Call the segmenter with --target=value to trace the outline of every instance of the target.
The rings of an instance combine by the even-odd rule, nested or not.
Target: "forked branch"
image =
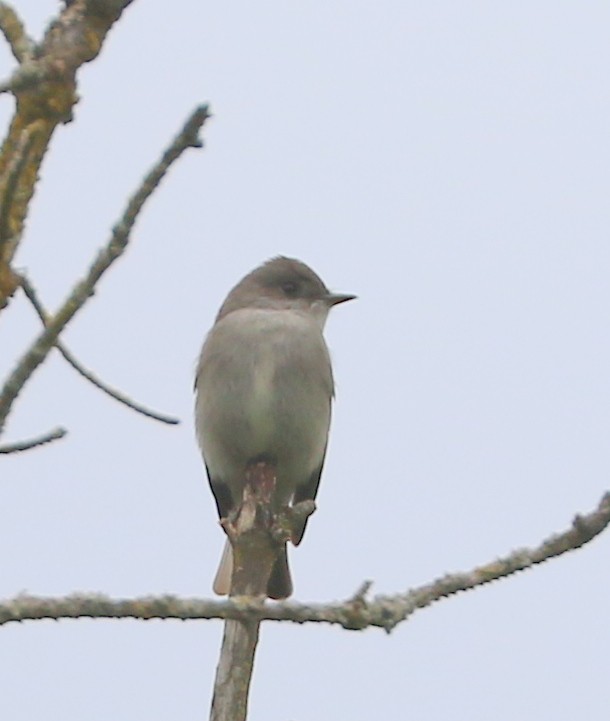
[[[62,306],[48,321],[46,327],[19,360],[6,381],[0,393],[0,434],[15,400],[28,380],[44,360],[65,327],[93,293],[98,281],[115,260],[120,257],[127,247],[131,231],[137,218],[145,203],[158,186],[170,167],[188,147],[202,147],[198,132],[209,115],[208,107],[204,105],[196,108],[187,120],[180,132],[145,178],[139,188],[129,201],[123,215],[113,229],[109,240],[92,264],[84,278],[75,286]]]

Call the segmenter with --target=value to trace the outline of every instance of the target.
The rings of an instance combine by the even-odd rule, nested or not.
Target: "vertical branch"
[[[18,139],[12,156],[5,170],[0,176],[0,256],[6,261],[12,260],[13,247],[5,254],[4,247],[9,241],[12,235],[11,222],[11,207],[15,198],[20,176],[27,162],[33,138],[32,137],[36,129],[36,124],[32,123],[23,129]]]
[[[0,311],[5,307],[18,286],[18,281],[11,267],[13,257],[24,231],[29,205],[35,191],[41,165],[53,134],[58,125],[69,122],[72,118],[72,110],[78,99],[76,88],[76,73],[81,66],[97,57],[111,28],[132,0],[70,0],[49,25],[41,42],[36,47],[35,58],[32,52],[33,46],[16,14],[4,2],[0,3],[0,27],[20,64],[9,79],[0,84],[0,92],[12,92],[16,100],[16,109],[7,134],[0,146],[0,176],[14,184],[7,195],[10,202],[2,202],[2,233],[5,237],[0,258]],[[22,147],[27,140],[27,153]]]
[[[231,543],[233,554],[233,565],[230,596],[263,599],[267,597],[267,586],[279,554],[283,552],[287,541],[315,509],[314,501],[305,501],[293,507],[287,507],[276,513],[272,503],[276,484],[275,468],[270,464],[261,462],[251,465],[247,470],[242,504],[233,516],[221,521]],[[248,696],[259,635],[260,617],[244,615],[240,620],[226,619],[219,663],[216,674],[210,721],[245,721],[247,714]]]
[[[283,546],[274,539],[271,533],[272,516],[271,501],[276,482],[275,468],[265,463],[257,463],[247,471],[242,503],[237,512],[235,518],[223,519],[222,524],[232,545],[233,561],[231,588],[231,596],[266,597],[267,585],[277,556]],[[248,697],[259,633],[260,620],[253,619],[225,621],[221,653],[216,675],[210,719],[214,721],[245,721],[247,715]]]
[[[249,689],[253,671],[255,653],[258,642],[260,621],[256,620],[249,621],[227,620],[224,627],[221,654],[216,674],[210,721],[244,721],[247,717],[247,712]]]

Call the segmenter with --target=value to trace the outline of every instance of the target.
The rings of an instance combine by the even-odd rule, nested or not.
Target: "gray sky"
[[[575,512],[591,510],[610,484],[610,243],[610,59],[608,2],[404,2],[139,2],[126,11],[97,61],[79,73],[81,99],[72,124],[58,130],[44,164],[18,263],[27,269],[49,309],[58,305],[100,247],[133,189],[196,103],[210,100],[215,116],[205,130],[206,150],[182,158],[139,220],[128,253],[101,282],[96,296],[65,333],[65,341],[84,363],[137,399],[184,419],[176,429],[131,414],[90,387],[55,355],[38,372],[10,416],[6,440],[29,437],[61,423],[70,437],[47,448],[2,460],[0,596],[98,591],[119,597],[167,592],[208,597],[223,540],[192,431],[192,375],[200,344],[227,289],[259,262],[280,253],[303,258],[336,290],[358,293],[360,299],[334,311],[327,330],[338,385],[330,447],[316,512],[303,545],[291,554],[297,601],[343,599],[369,577],[378,593],[398,592],[448,572],[463,570],[567,528]],[[579,552],[421,612],[391,634],[269,624],[263,628],[251,698],[250,720],[391,719],[494,721],[606,721],[610,654],[608,534]],[[27,623],[0,628],[0,698],[7,720],[168,721],[206,718],[221,632],[221,622],[64,621]],[[16,297],[2,317],[0,369],[3,377],[39,328],[25,300]],[[20,12],[36,36],[59,6],[56,1],[19,0]],[[0,43],[0,77],[12,68],[8,51]],[[11,98],[1,97],[0,116],[4,128],[12,108]]]

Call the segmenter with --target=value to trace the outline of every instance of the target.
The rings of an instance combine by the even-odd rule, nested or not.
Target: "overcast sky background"
[[[49,358],[14,406],[4,441],[30,437],[60,424],[71,432],[62,442],[2,460],[0,597],[94,591],[118,597],[167,593],[208,597],[223,541],[192,429],[192,378],[200,343],[228,289],[253,266],[279,253],[309,262],[333,290],[357,293],[360,300],[334,310],[326,334],[334,360],[337,390],[330,446],[316,512],[303,545],[291,554],[297,601],[345,599],[367,578],[378,593],[400,592],[448,572],[465,570],[567,528],[574,514],[592,509],[610,484],[610,51],[608,2],[342,2],[138,2],[115,26],[99,58],[79,73],[80,100],[73,123],[58,129],[46,158],[19,257],[49,310],[58,306],[107,237],[131,193],[197,102],[210,101],[215,117],[204,129],[206,149],[184,155],[140,217],[127,255],[103,278],[97,293],[63,337],[84,364],[140,401],[182,418],[180,427],[165,427],[127,411],[84,382],[56,354]],[[410,719],[489,721],[606,721],[610,633],[609,534],[579,552],[418,613],[389,637],[376,629],[359,633],[321,626],[264,625],[253,680],[250,721]],[[222,629],[220,622],[82,621],[16,623],[0,629],[0,705],[10,721],[170,721],[206,718]],[[14,298],[0,325],[2,379],[39,330],[36,316],[21,296]],[[51,0],[20,0],[18,9],[37,38],[59,6]],[[0,78],[9,75],[13,59],[0,42]],[[13,108],[8,95],[0,97],[0,121],[5,128]]]

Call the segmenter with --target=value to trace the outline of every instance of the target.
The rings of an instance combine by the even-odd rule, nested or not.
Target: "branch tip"
[[[94,386],[113,399],[140,414],[163,423],[173,425],[179,424],[180,420],[174,417],[154,411],[130,399],[127,395],[103,382],[91,371],[83,366],[59,339],[54,344],[60,353],[73,369]],[[26,276],[22,273],[19,277],[20,285],[44,326],[48,324],[49,316],[38,297],[36,290]]]
[[[29,450],[33,448],[41,446],[62,438],[67,434],[67,430],[61,427],[58,427],[46,433],[32,439],[7,444],[0,446],[0,454],[10,454]]]
[[[361,604],[366,602],[366,597],[373,585],[373,580],[365,580],[358,588],[349,601],[353,604]]]

